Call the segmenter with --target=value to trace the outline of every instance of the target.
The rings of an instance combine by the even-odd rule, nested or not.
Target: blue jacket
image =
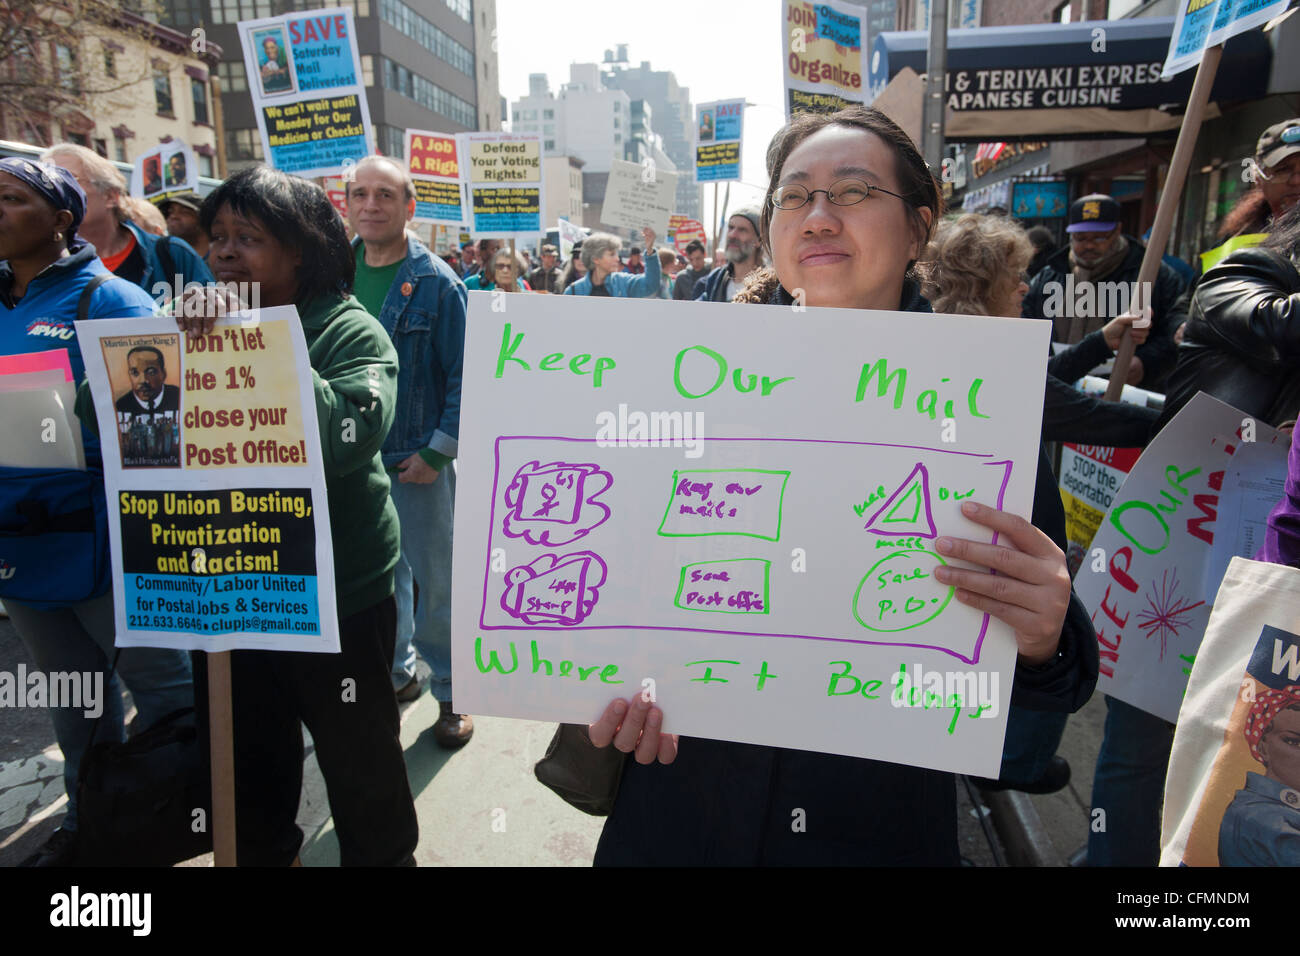
[[[696,301],[713,301],[722,302],[729,301],[725,295],[728,282],[732,279],[734,272],[734,264],[728,263],[727,265],[715,268],[702,278],[697,281],[693,290],[692,299]]]
[[[210,283],[215,281],[212,273],[204,261],[188,243],[178,237],[159,237],[147,232],[128,219],[124,224],[133,234],[145,257],[146,265],[139,285],[162,305],[176,296],[175,275],[167,275],[157,250],[159,243],[165,240],[175,269],[181,276],[181,286],[191,282]]]
[[[613,273],[605,277],[604,284],[612,297],[658,297],[660,290],[661,271],[657,253],[647,252],[645,264],[645,272],[639,276],[623,272]],[[564,295],[592,295],[592,287],[590,272],[583,278],[565,288]]]
[[[0,261],[0,354],[9,355],[67,348],[74,380],[79,383],[85,379],[84,363],[74,327],[79,299],[86,284],[95,276],[107,272],[92,245],[82,242],[71,255],[55,262],[30,282],[22,299],[14,304],[9,294],[13,276],[7,262]],[[140,289],[125,280],[113,279],[101,284],[91,296],[88,318],[145,317],[155,313],[154,301]],[[83,439],[88,460],[99,458],[99,442],[94,432],[83,427]]]
[[[399,360],[396,417],[382,449],[383,466],[390,468],[426,447],[436,454],[439,469],[457,456],[467,297],[465,285],[448,265],[414,237],[408,236],[407,252],[377,318],[393,341]]]
[[[4,475],[3,511],[7,522],[17,513],[16,501],[35,500],[48,507],[51,515],[70,518],[69,509],[79,509],[89,496],[96,534],[0,536],[0,566],[7,571],[7,597],[38,610],[57,609],[106,592],[111,585],[105,492],[102,475],[102,457],[96,431],[83,425],[82,434],[87,466],[86,471],[37,469],[38,478],[19,468],[0,468]],[[82,383],[77,406],[89,394],[84,384],[84,363],[74,325],[82,292],[93,276],[108,274],[91,244],[82,241],[69,256],[54,262],[33,279],[18,302],[11,297],[13,274],[7,262],[0,261],[0,354],[10,355],[66,348],[75,380]],[[88,301],[87,318],[146,317],[155,313],[153,300],[135,285],[116,277],[100,284]]]

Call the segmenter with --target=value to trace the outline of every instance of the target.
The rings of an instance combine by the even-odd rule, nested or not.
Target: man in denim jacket
[[[473,735],[473,719],[452,711],[451,658],[451,588],[452,520],[455,485],[453,461],[457,453],[467,291],[450,267],[405,229],[415,214],[414,186],[408,171],[391,159],[371,155],[356,165],[347,185],[348,218],[356,236],[357,271],[354,294],[390,334],[399,357],[398,402],[395,422],[383,447],[383,463],[390,473],[392,498],[402,531],[401,558],[394,572],[398,622],[393,677],[399,700],[414,700],[421,692],[415,669],[417,649],[432,669],[431,691],[442,711],[434,729],[435,740],[444,747],[460,747]],[[413,581],[419,588],[418,609],[413,599]]]

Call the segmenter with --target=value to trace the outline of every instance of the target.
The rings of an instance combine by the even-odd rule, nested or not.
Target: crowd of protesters
[[[29,316],[70,329],[74,319],[155,314],[158,283],[258,281],[262,306],[296,305],[313,367],[334,546],[341,647],[339,655],[234,651],[238,852],[241,863],[288,866],[298,858],[303,723],[315,743],[345,864],[410,865],[419,833],[398,735],[398,705],[422,695],[416,656],[425,659],[439,713],[433,736],[443,748],[463,747],[473,736],[473,718],[455,710],[451,673],[451,548],[467,290],[790,306],[798,289],[805,305],[864,310],[1019,317],[1051,321],[1054,352],[1048,365],[1041,440],[1142,447],[1197,390],[1204,390],[1273,425],[1286,426],[1300,413],[1300,211],[1300,118],[1270,126],[1258,139],[1253,186],[1225,220],[1221,246],[1202,256],[1200,272],[1162,263],[1151,296],[1116,313],[1066,314],[1054,305],[1063,286],[1135,282],[1145,246],[1123,230],[1122,204],[1104,193],[1081,196],[1069,208],[1066,245],[1056,250],[1051,231],[997,215],[947,214],[939,185],[906,134],[875,109],[796,116],[767,150],[769,182],[761,205],[732,209],[714,257],[701,241],[670,249],[647,227],[634,247],[608,232],[587,234],[565,258],[548,242],[530,252],[487,236],[436,256],[411,230],[416,191],[401,163],[371,156],[353,168],[341,218],[318,186],[261,165],[236,173],[208,197],[172,196],[159,210],[131,199],[117,168],[85,148],[61,143],[35,161],[0,160],[0,355],[52,347],[24,332]],[[661,734],[663,712],[640,695],[613,701],[589,731],[591,742],[631,754],[595,857],[599,864],[958,864],[954,775],[878,761]],[[1001,774],[981,787],[1047,793],[1067,785],[1071,768],[1056,752],[1068,717],[1090,699],[1098,676],[1097,637],[1067,572],[1064,510],[1046,449],[1041,449],[1030,521],[975,503],[966,516],[998,532],[1009,555],[991,572],[943,569],[963,601],[1010,624],[1019,651]],[[109,738],[124,739],[118,678],[132,693],[144,725],[192,701],[206,715],[205,655],[126,647],[113,671],[113,603],[103,573],[39,600],[5,602],[21,640],[41,669],[108,673]],[[1092,804],[1108,808],[1109,828],[1087,834],[1087,862],[1095,866],[1157,863],[1160,805],[1173,725],[1109,697]],[[62,826],[28,863],[56,867],[77,859],[77,769],[93,723],[74,710],[52,710],[69,800]],[[1104,368],[1128,333],[1137,345],[1125,382],[1170,395],[1164,414],[1086,397],[1073,383]],[[1271,560],[1297,562],[1299,490],[1270,521]],[[88,467],[83,492],[103,498],[101,455],[88,402],[79,401]],[[786,807],[840,822],[832,832],[796,833]],[[210,330],[214,317],[186,307],[176,321],[191,336]],[[991,566],[987,552],[958,539],[949,550],[972,564]],[[356,679],[364,705],[339,703],[342,676]],[[79,381],[85,370],[74,335],[60,339]],[[338,441],[343,418],[355,423],[355,441]]]

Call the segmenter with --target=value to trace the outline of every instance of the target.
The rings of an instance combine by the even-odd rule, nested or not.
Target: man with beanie
[[[696,283],[693,298],[698,301],[730,302],[743,288],[750,274],[760,267],[762,254],[759,227],[761,212],[757,206],[747,206],[734,211],[728,219],[726,246],[727,264],[715,269]]]

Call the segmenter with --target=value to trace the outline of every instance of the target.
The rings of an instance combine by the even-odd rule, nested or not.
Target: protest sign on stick
[[[739,181],[741,177],[741,154],[745,100],[739,99],[714,101],[697,105],[695,131],[695,182],[722,182]]]
[[[513,296],[505,312],[494,310],[490,293],[471,293],[464,375],[464,410],[454,563],[453,666],[458,706],[475,713],[587,723],[613,699],[652,689],[670,732],[862,756],[996,777],[1017,650],[1009,628],[960,602],[933,574],[942,565],[935,539],[946,533],[988,542],[995,534],[960,513],[968,499],[1028,516],[1037,472],[1047,327],[1023,320],[940,316],[810,309],[792,318],[788,309],[763,306],[721,311],[704,303]],[[789,349],[792,321],[805,347]]]
[[[416,190],[416,205],[415,222],[459,225],[466,221],[463,208],[462,191],[463,180],[460,163],[460,147],[456,135],[423,130],[407,129],[405,135],[405,159]]]
[[[533,236],[543,231],[544,192],[541,139],[539,135],[482,132],[460,134],[458,147],[468,163],[462,166],[462,175],[467,187],[472,230],[476,236],[510,239]]]
[[[1150,289],[1154,287],[1172,227],[1174,215],[1181,200],[1196,141],[1223,51],[1223,43],[1230,37],[1252,29],[1284,11],[1290,0],[1179,0],[1168,56],[1161,76],[1168,78],[1196,64],[1197,72],[1171,160],[1138,276],[1138,289]],[[1125,329],[1104,398],[1108,401],[1118,401],[1136,349],[1130,331]]]
[[[606,225],[636,230],[649,226],[660,237],[666,237],[675,199],[677,175],[637,163],[614,159],[612,163],[602,207],[601,219]]]
[[[371,152],[374,138],[360,63],[351,8],[331,8],[238,22],[249,86],[267,164],[286,172],[306,178],[339,174]]]
[[[223,317],[208,336],[184,337],[173,318],[112,319],[76,323],[101,438],[107,499],[117,646],[201,650],[209,653],[214,845],[220,865],[234,865],[233,744],[231,740],[229,649],[250,649],[338,653],[339,640],[332,546],[313,383],[303,330],[293,306]]]

